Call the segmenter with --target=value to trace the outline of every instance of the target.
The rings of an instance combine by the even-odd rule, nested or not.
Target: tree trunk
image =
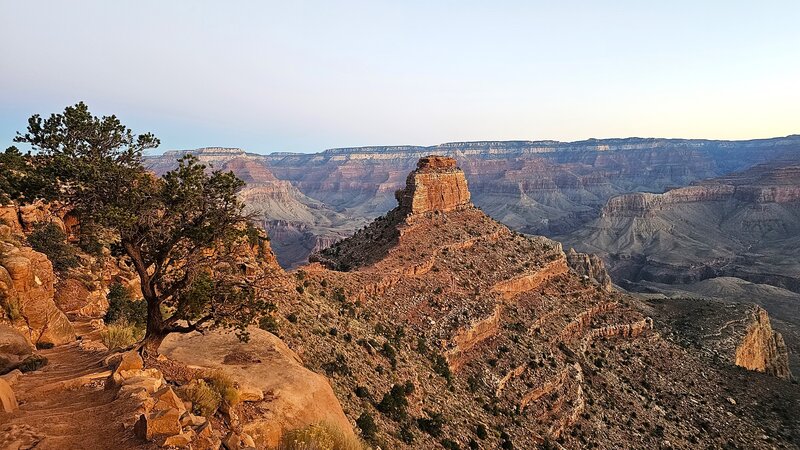
[[[154,356],[158,355],[158,350],[161,344],[166,337],[168,333],[152,333],[149,329],[145,336],[140,345],[140,352],[143,356],[147,355]]]

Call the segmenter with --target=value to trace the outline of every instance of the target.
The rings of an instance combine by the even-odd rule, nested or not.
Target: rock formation
[[[735,365],[751,370],[762,372],[782,378],[787,379],[791,378],[788,360],[788,352],[785,344],[782,335],[773,331],[767,312],[759,308],[751,315],[752,319],[740,344],[736,349],[735,360]]]
[[[175,159],[186,153],[194,153],[204,162],[219,168],[228,161],[245,158],[266,167],[279,180],[290,182],[304,198],[298,199],[322,215],[340,214],[329,224],[325,220],[283,216],[284,207],[277,204],[280,200],[264,204],[264,220],[285,219],[296,229],[305,224],[313,235],[341,238],[394,207],[393,193],[404,186],[408,172],[413,169],[419,158],[432,154],[458,157],[471,187],[472,201],[486,213],[517,231],[554,237],[566,234],[593,220],[612,196],[636,191],[661,192],[668,188],[687,185],[693,181],[727,174],[800,149],[800,137],[791,137],[748,141],[719,141],[672,139],[605,139],[566,143],[553,141],[459,142],[426,147],[396,146],[333,149],[318,153],[275,153],[267,155],[246,153],[242,150],[213,148],[170,152],[149,158],[148,162],[155,172],[161,173],[175,166]],[[305,255],[312,238],[288,240],[283,246],[276,245],[279,259],[297,264],[299,256],[286,258],[281,255]],[[325,205],[325,212],[309,202]],[[240,174],[246,179],[249,169],[244,168]],[[239,166],[230,166],[235,173]]]
[[[3,307],[2,314],[6,321],[23,333],[31,343],[63,344],[75,340],[75,334],[72,325],[62,311],[58,309],[54,302],[54,291],[55,278],[52,265],[45,255],[17,243],[6,234],[6,238],[0,244],[0,301]]]
[[[725,364],[734,365],[784,379],[791,379],[791,373],[789,365],[788,351],[781,334],[774,331],[768,314],[764,309],[752,304],[731,304],[715,300],[699,299],[674,298],[648,300],[648,305],[656,310],[654,314],[662,330],[672,339],[690,348],[700,348],[705,356],[709,356]]]
[[[185,335],[170,335],[161,346],[161,353],[172,360],[195,367],[222,370],[236,381],[241,391],[247,393],[256,410],[262,413],[252,413],[242,419],[243,431],[253,437],[258,448],[275,448],[284,432],[319,423],[325,423],[336,427],[344,433],[352,434],[352,427],[342,411],[341,407],[325,377],[310,371],[304,367],[300,358],[279,339],[270,333],[257,329],[251,329],[248,343],[242,343],[231,333],[219,332]]]
[[[605,268],[604,262],[597,256],[593,254],[579,253],[571,248],[566,254],[568,266],[578,274],[578,275],[599,285],[606,291],[612,291],[612,281]]]
[[[616,441],[640,447],[658,447],[668,440],[671,446],[722,445],[729,440],[743,446],[759,446],[761,433],[782,441],[769,425],[773,419],[799,433],[788,417],[775,411],[735,409],[722,393],[742,399],[764,396],[777,386],[786,391],[786,406],[800,396],[794,385],[773,377],[735,368],[735,345],[712,365],[696,347],[661,337],[658,311],[623,293],[608,290],[607,277],[597,257],[563,252],[560,244],[543,237],[530,237],[513,232],[468,204],[466,195],[434,195],[435,202],[427,201],[429,192],[454,194],[459,172],[449,160],[431,164],[427,160],[408,177],[407,188],[398,195],[399,205],[357,233],[311,257],[314,262],[295,272],[295,285],[301,299],[279,300],[279,325],[283,338],[314,369],[326,372],[350,420],[369,416],[374,420],[381,445],[397,448],[434,448],[446,437],[465,449],[478,426],[503,431],[482,439],[479,446],[529,448],[555,441],[566,448],[609,447]],[[447,177],[416,178],[425,171],[445,170]],[[424,431],[432,419],[442,428],[438,436]],[[713,433],[702,432],[699,423],[712,424]],[[723,321],[737,318],[723,311],[716,315]],[[666,417],[681,417],[680,426]],[[688,397],[671,394],[691,391]]]
[[[427,156],[420,159],[415,170],[407,178],[406,188],[396,193],[400,208],[410,214],[421,214],[434,211],[447,212],[471,206],[469,192],[464,172],[456,167],[456,162],[453,158],[438,156]]]

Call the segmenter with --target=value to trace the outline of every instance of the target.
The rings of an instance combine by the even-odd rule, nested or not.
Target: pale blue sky
[[[162,150],[214,145],[243,147],[251,151],[317,151],[329,147],[383,144],[432,144],[460,140],[541,139],[575,140],[593,137],[654,136],[740,139],[800,133],[800,1],[405,1],[81,1],[0,1],[0,145],[7,145],[33,112],[47,114],[84,99],[96,114],[115,113],[137,131],[152,131],[163,140]]]

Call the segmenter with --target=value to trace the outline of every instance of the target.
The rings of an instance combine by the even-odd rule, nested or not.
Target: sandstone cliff
[[[23,245],[11,235],[11,227],[0,224],[0,301],[3,307],[0,313],[0,319],[14,326],[33,344],[50,344],[59,345],[75,340],[75,334],[72,325],[62,311],[57,308],[54,299],[56,278],[51,264],[45,255]]]

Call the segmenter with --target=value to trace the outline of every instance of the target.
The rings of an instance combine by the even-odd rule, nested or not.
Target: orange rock
[[[167,386],[154,393],[153,396],[155,403],[152,410],[162,410],[175,409],[179,411],[182,416],[185,412],[185,408],[183,402],[175,393],[171,387]]]
[[[173,334],[167,337],[160,348],[160,352],[171,359],[188,365],[222,370],[240,385],[250,385],[262,391],[271,393],[261,404],[265,406],[259,416],[249,418],[242,431],[252,436],[258,448],[273,448],[277,443],[284,430],[302,428],[309,425],[322,422],[331,424],[339,428],[343,433],[352,434],[352,426],[343,411],[326,378],[305,368],[297,355],[275,336],[257,328],[251,328],[249,342],[241,343],[234,334],[221,331],[185,334]],[[224,363],[239,354],[245,354],[257,356],[232,365]]]
[[[407,180],[405,189],[397,192],[396,196],[402,209],[408,214],[418,214],[435,211],[446,212],[470,206],[470,194],[464,172],[456,166],[454,158],[435,156],[429,156],[420,159],[416,170],[410,173]]]
[[[14,392],[6,381],[0,378],[0,406],[2,406],[2,411],[8,413],[12,412],[17,409],[18,405]]]

